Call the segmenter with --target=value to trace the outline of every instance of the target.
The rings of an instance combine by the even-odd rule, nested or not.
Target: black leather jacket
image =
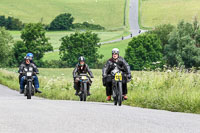
[[[107,77],[107,75],[111,73],[111,72],[114,68],[114,63],[116,63],[119,67],[120,69],[121,67],[121,71],[125,73],[131,77],[131,74],[130,67],[126,61],[125,60],[125,59],[120,56],[119,57],[117,61],[117,62],[112,58],[109,59],[105,65],[102,70],[102,74],[103,78]]]
[[[83,65],[83,69],[80,68],[82,67],[78,64],[80,63],[78,63],[73,71],[73,78],[76,78],[76,76],[82,73],[86,74],[89,73],[90,77],[93,78],[94,77],[93,74],[89,68],[90,67],[86,64]]]
[[[18,71],[22,76],[24,73],[24,68],[33,67],[33,73],[34,71],[37,75],[39,72],[39,71],[35,64],[31,63],[30,64],[26,64],[24,61],[19,67],[19,71]],[[34,75],[35,77],[35,74]]]

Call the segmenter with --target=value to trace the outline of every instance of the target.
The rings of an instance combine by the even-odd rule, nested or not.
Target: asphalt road
[[[54,100],[48,100],[40,98],[34,97],[30,100],[27,100],[24,96],[19,94],[19,92],[11,90],[4,86],[0,85],[0,133],[65,133],[69,132],[76,133],[200,133],[200,115],[193,114],[179,113],[139,108],[126,106],[124,105],[120,107],[119,106],[115,106],[111,103],[82,102],[76,101]]]

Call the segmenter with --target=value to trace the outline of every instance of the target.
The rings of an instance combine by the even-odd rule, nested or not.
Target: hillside
[[[82,22],[87,21],[90,23],[99,24],[107,28],[111,29],[116,28],[120,28],[123,26],[124,10],[125,0],[47,0],[43,1],[39,0],[1,0],[0,5],[0,15],[11,16],[18,18],[24,22],[26,23],[31,22],[38,22],[42,21],[42,22],[47,24],[51,22],[55,17],[56,16],[61,13],[71,13],[75,18],[75,22]]]
[[[140,16],[140,26],[145,27],[153,27],[160,24],[168,24],[168,23],[176,25],[178,22],[184,19],[184,20],[189,22],[193,21],[193,20],[196,15],[199,19],[200,17],[200,7],[199,9],[200,1],[198,0],[140,0]]]

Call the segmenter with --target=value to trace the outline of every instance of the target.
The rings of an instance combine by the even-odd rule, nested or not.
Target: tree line
[[[129,42],[125,52],[125,58],[131,67],[132,70],[147,70],[162,69],[166,66],[173,67],[181,67],[190,68],[195,67],[196,69],[200,69],[200,31],[199,22],[195,19],[193,23],[190,23],[182,21],[175,26],[168,24],[161,25],[156,27],[152,30],[148,32],[132,38],[133,39]],[[10,34],[4,28],[0,28],[0,65],[3,66],[17,67],[23,60],[25,55],[30,52],[34,54],[34,59],[38,66],[43,67],[74,67],[77,62],[79,56],[85,56],[88,63],[92,68],[101,68],[105,62],[101,62],[103,55],[98,54],[98,49],[102,46],[99,45],[100,39],[97,34],[93,33],[89,31],[80,33],[81,32],[76,32],[73,34],[65,36],[61,38],[61,45],[59,49],[60,60],[54,61],[42,61],[45,52],[53,51],[53,48],[45,34],[46,32],[45,28],[42,23],[33,24],[31,23],[26,25],[24,29],[21,32],[21,37],[22,41],[13,42],[13,40]]]
[[[91,24],[87,22],[79,23],[73,23],[74,21],[74,17],[69,13],[64,13],[55,17],[50,24],[43,24],[46,30],[52,31],[69,30],[75,29],[82,30],[103,30],[106,29],[102,26],[98,24]],[[8,30],[21,30],[27,25],[18,19],[13,17],[8,16],[7,18],[4,16],[0,16],[0,27],[4,27]]]

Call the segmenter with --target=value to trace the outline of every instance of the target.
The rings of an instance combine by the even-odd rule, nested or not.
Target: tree
[[[0,65],[3,66],[7,65],[10,55],[11,57],[10,51],[11,53],[11,43],[13,42],[13,38],[12,37],[5,29],[6,28],[1,28],[0,26]]]
[[[54,49],[48,41],[50,39],[45,36],[45,30],[42,24],[40,23],[34,24],[30,23],[29,25],[28,23],[22,31],[21,34],[21,39],[24,41],[19,41],[15,43],[13,49],[15,57],[18,63],[20,63],[25,55],[30,52],[34,54],[34,61],[40,66],[42,62],[41,59],[44,56],[45,52],[51,51]]]
[[[66,36],[62,38],[61,39],[61,45],[59,49],[60,51],[60,56],[61,60],[66,61],[67,61],[69,67],[74,67],[78,61],[78,57],[83,56],[85,57],[88,64],[92,67],[94,67],[97,62],[98,64],[98,59],[100,59],[104,56],[98,54],[98,48],[100,48],[100,44],[99,46],[98,43],[100,40],[97,34],[89,32],[81,33],[76,32],[76,33],[69,35],[71,36]]]
[[[154,30],[148,32],[151,34],[156,34],[159,38],[161,41],[163,48],[167,43],[168,45],[169,35],[173,30],[175,27],[173,25],[169,24],[165,24],[157,26],[156,26]]]
[[[8,17],[6,20],[6,29],[11,30],[21,30],[23,27],[23,23],[18,19],[12,17]]]
[[[0,27],[5,27],[6,25],[6,20],[5,16],[0,16]]]
[[[74,20],[74,19],[71,14],[67,13],[63,13],[65,14],[61,14],[56,17],[50,24],[49,30],[70,30],[68,29],[72,28],[73,24],[72,24]]]
[[[154,34],[144,34],[137,37],[134,37],[129,43],[127,48],[125,52],[125,59],[129,64],[132,70],[141,70],[146,68],[150,68],[153,69],[158,66],[161,67],[163,63],[162,62],[162,56],[163,58],[162,51],[161,42],[159,38]],[[158,65],[155,65],[156,64]]]
[[[179,66],[183,65],[187,68],[195,67],[199,67],[200,65],[200,29],[198,23],[199,22],[195,19],[196,20],[192,23],[194,24],[186,23],[183,21],[182,21],[178,24],[177,28],[173,30],[169,37],[169,45],[168,43],[165,47],[165,58],[170,66]]]

